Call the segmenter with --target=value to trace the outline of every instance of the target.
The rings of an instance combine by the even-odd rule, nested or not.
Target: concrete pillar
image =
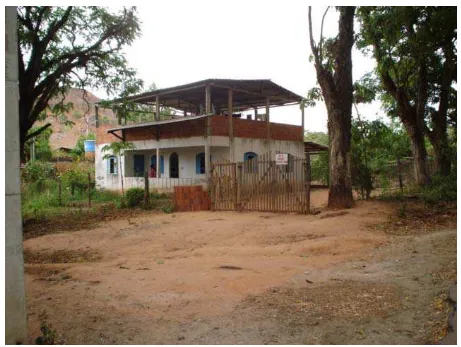
[[[160,156],[160,150],[157,146],[156,151],[156,177],[159,178],[161,177]]]
[[[5,86],[6,119],[5,140],[5,162],[9,164],[5,165],[5,200],[6,204],[5,213],[5,306],[5,344],[25,344],[27,339],[27,317],[26,313],[24,280],[23,241],[20,186],[20,169],[19,121],[18,104],[19,98],[18,81],[17,20],[16,7],[5,7],[6,24],[5,28],[6,40],[5,61],[6,65]]]
[[[266,141],[266,147],[267,151],[269,154],[270,155],[271,148],[270,143],[271,139],[270,126],[270,98],[268,97],[266,97],[266,124],[267,130]]]
[[[232,89],[228,89],[228,111],[229,131],[229,160],[230,162],[234,162],[234,140],[233,121],[233,116],[232,118],[233,110],[233,93]]]
[[[210,154],[211,156],[211,114],[210,116],[211,110],[211,92],[210,87],[208,84],[205,88],[205,112],[207,116],[206,119],[205,153],[205,169],[207,184],[208,187],[210,187],[211,169]]]
[[[154,117],[155,121],[159,121],[160,119],[160,104],[159,97],[157,94],[156,99],[156,109]]]

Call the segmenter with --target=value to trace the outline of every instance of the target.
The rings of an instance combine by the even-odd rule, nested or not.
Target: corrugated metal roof
[[[211,86],[211,99],[213,105],[222,109],[227,109],[228,97],[228,89],[233,90],[233,103],[234,107],[246,108],[261,107],[265,106],[266,102],[266,97],[270,97],[270,105],[277,106],[299,103],[304,99],[295,93],[267,79],[208,79],[177,86],[160,89],[154,91],[131,96],[125,100],[129,101],[143,103],[155,102],[157,95],[162,106],[171,107],[192,112],[201,105],[205,105],[205,94],[204,90],[207,85]],[[114,100],[115,103],[120,100]]]

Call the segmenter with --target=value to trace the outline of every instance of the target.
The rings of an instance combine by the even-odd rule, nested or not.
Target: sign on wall
[[[288,165],[288,154],[284,153],[279,153],[275,155],[276,166],[277,165]]]

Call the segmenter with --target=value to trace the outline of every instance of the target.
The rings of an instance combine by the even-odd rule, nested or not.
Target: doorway
[[[173,152],[170,156],[169,162],[170,172],[170,178],[179,178],[179,163],[178,154],[175,152]]]

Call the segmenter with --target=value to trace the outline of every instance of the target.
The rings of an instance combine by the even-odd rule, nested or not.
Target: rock
[[[449,300],[453,302],[453,303],[457,303],[457,286],[455,285],[449,289],[449,293],[448,296]]]

